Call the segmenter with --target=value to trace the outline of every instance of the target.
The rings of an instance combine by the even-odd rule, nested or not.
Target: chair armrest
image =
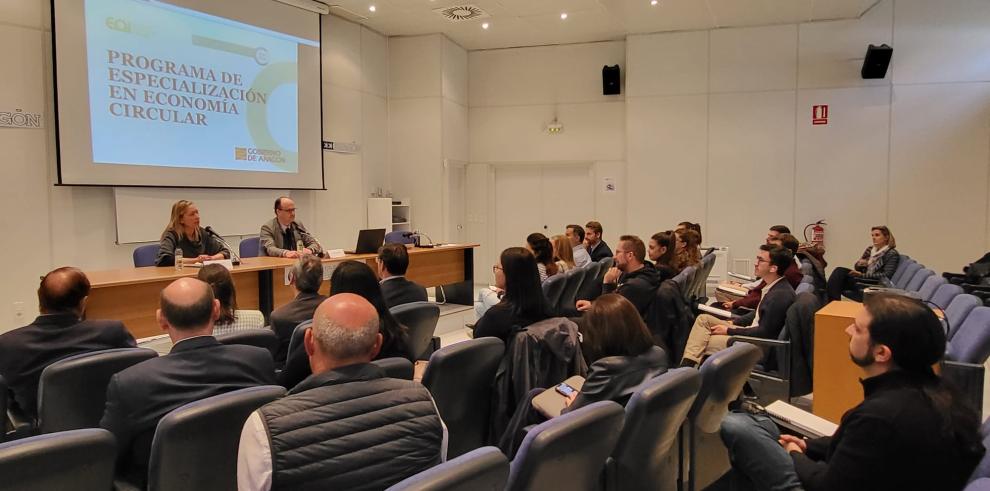
[[[856,283],[860,285],[873,286],[882,285],[883,283],[881,280],[872,278],[856,278]]]
[[[18,407],[8,407],[5,422],[11,430],[5,432],[4,436],[0,440],[5,441],[9,441],[32,436],[35,432],[34,422]]]
[[[768,339],[756,337],[739,335],[732,335],[727,342],[727,346],[731,346],[737,342],[746,342],[758,346],[766,353],[769,349],[778,348],[782,351],[780,358],[777,362],[778,371],[783,374],[786,379],[791,379],[791,342],[774,339]]]

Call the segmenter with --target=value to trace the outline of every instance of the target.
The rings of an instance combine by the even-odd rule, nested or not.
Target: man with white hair
[[[266,405],[253,413],[245,423],[239,445],[237,475],[239,490],[301,489],[383,489],[441,462],[445,453],[446,433],[430,393],[418,382],[387,378],[382,369],[371,363],[380,350],[383,338],[379,331],[379,317],[374,307],[361,296],[345,293],[329,297],[316,310],[311,328],[305,332],[304,345],[313,374],[292,389],[287,397]]]

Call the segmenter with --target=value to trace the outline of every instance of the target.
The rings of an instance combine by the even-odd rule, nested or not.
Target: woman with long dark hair
[[[550,310],[542,290],[536,260],[531,252],[521,247],[509,247],[501,253],[498,264],[493,267],[497,287],[505,291],[500,302],[488,310],[477,322],[474,329],[474,338],[490,336],[506,341],[510,334],[520,328],[550,317]]]
[[[653,261],[656,268],[661,274],[662,279],[672,278],[679,272],[675,269],[674,265],[676,250],[676,238],[674,232],[669,230],[664,232],[659,232],[653,235],[650,240],[648,246],[648,250],[649,258]]]
[[[407,328],[399,323],[391,313],[386,305],[380,286],[379,281],[370,266],[363,262],[353,261],[344,261],[337,266],[330,278],[330,297],[342,293],[353,293],[366,299],[374,306],[379,315],[380,321],[379,329],[383,337],[382,346],[377,358],[403,357],[413,361],[413,356],[409,352]]]
[[[537,266],[541,283],[547,280],[550,276],[554,276],[559,272],[559,268],[554,259],[554,254],[553,247],[549,239],[541,233],[531,233],[526,239],[529,250],[533,253],[537,262]]]

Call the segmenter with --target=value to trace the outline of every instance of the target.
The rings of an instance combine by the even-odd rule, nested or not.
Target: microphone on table
[[[311,234],[298,224],[297,222],[293,221],[290,225],[300,232],[300,233],[313,239],[315,243],[316,243],[320,250],[316,255],[321,258],[324,257],[324,248],[321,243],[317,237]]]
[[[217,238],[221,243],[231,253],[233,265],[238,265],[242,262],[239,256],[225,239],[221,235],[216,232],[209,226],[205,227],[205,231]]]

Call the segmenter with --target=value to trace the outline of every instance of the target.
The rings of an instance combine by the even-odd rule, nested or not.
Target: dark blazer
[[[666,353],[659,346],[654,346],[639,356],[613,356],[600,358],[591,364],[585,382],[578,395],[571,405],[565,408],[562,413],[566,413],[595,402],[610,400],[625,405],[637,389],[645,382],[666,372],[669,365]]]
[[[159,420],[169,412],[188,403],[248,387],[275,384],[273,361],[269,351],[262,348],[243,345],[222,345],[212,336],[201,336],[181,341],[174,346],[169,354],[142,362],[115,374],[110,380],[107,391],[107,404],[100,426],[114,434],[117,440],[118,458],[117,474],[133,484],[141,486],[145,483],[152,439]]]
[[[589,249],[589,254],[593,262],[597,262],[605,258],[609,257],[613,257],[613,252],[604,240],[600,240],[594,247],[593,249]]]
[[[795,291],[786,278],[782,278],[767,292],[756,310],[733,320],[733,324],[740,327],[729,327],[728,335],[741,335],[757,337],[768,339],[776,339],[785,325],[786,313],[788,309],[795,300]],[[742,327],[751,325],[757,312],[759,312],[759,325],[754,327]]]
[[[428,297],[426,288],[414,282],[408,280],[403,276],[397,276],[381,282],[381,289],[387,307],[391,308],[403,304],[421,301],[428,301]]]
[[[6,381],[18,405],[34,420],[37,416],[37,395],[39,379],[44,368],[56,361],[73,355],[109,349],[136,347],[135,340],[120,321],[108,320],[80,320],[75,313],[58,313],[38,316],[31,324],[0,335],[0,373]]]
[[[317,293],[300,292],[292,301],[272,311],[270,318],[270,326],[279,339],[279,346],[275,358],[276,367],[284,365],[287,355],[289,342],[296,327],[299,323],[312,319],[316,308],[329,297]]]

